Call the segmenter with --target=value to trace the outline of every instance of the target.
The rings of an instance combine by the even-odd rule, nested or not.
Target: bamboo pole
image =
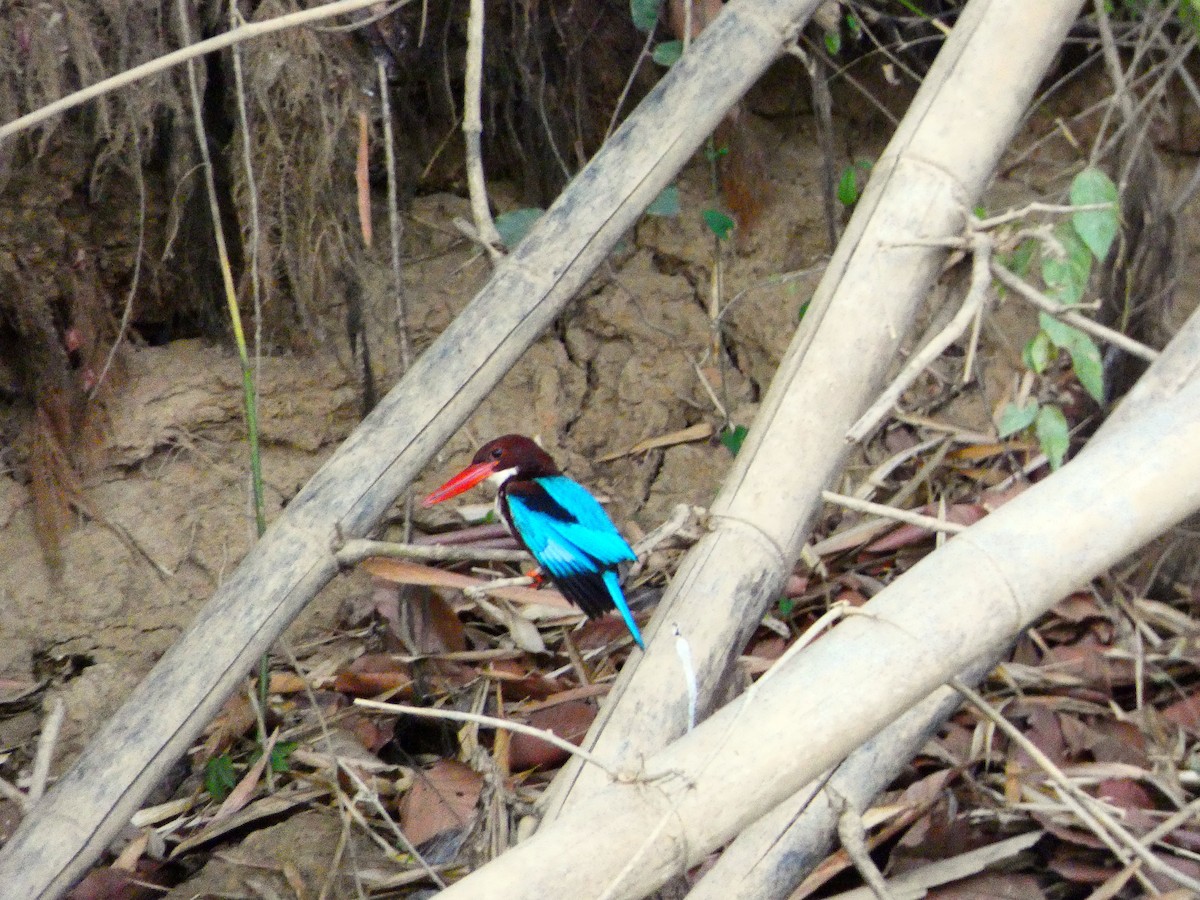
[[[781,588],[810,530],[823,490],[842,467],[849,452],[845,432],[881,389],[891,360],[946,255],[938,248],[905,242],[958,234],[1081,5],[1081,0],[1063,0],[1034,4],[1017,0],[973,0],[965,8],[872,176],[769,390],[749,437],[711,510],[714,527],[686,556],[649,628],[647,653],[627,664],[584,743],[601,757],[627,766],[654,753],[686,730],[689,718],[689,683],[673,640],[655,640],[657,632],[676,629],[689,646],[701,714],[705,713],[736,656]],[[546,821],[605,786],[603,777],[571,760],[557,776],[545,800]],[[1021,21],[1019,38],[1012,22]]]
[[[1063,597],[1200,507],[1200,380],[1193,380],[1172,396],[1148,406],[1054,474],[948,542],[825,635],[684,737],[643,759],[628,775],[589,793],[528,839],[441,893],[443,900],[573,898],[639,898],[691,867],[840,760],[981,655],[998,650]]]
[[[719,859],[688,894],[688,900],[786,900],[802,880],[829,855],[844,802],[856,810],[866,810],[876,796],[897,778],[911,759],[963,702],[956,690],[945,686],[938,689],[854,751],[826,779],[820,778],[806,785],[741,832],[720,854]],[[1000,655],[990,654],[983,663],[977,663],[959,677],[975,686],[1000,660]]]
[[[341,537],[363,537],[538,335],[551,324],[579,288],[737,100],[793,37],[819,0],[736,0],[712,23],[555,202],[512,255],[501,262],[491,280],[295,498],[179,639],[90,743],[82,756],[30,813],[0,853],[0,882],[6,897],[57,897],[87,870],[174,761],[180,757],[252,665],[337,570],[333,546]]]

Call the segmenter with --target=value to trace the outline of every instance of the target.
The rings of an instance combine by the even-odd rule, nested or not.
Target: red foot
[[[539,589],[545,584],[546,578],[540,567],[535,567],[524,574],[533,581],[531,587],[535,589]]]

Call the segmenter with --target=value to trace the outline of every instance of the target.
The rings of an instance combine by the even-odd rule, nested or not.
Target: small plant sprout
[[[1059,223],[1042,243],[1027,239],[1005,259],[1005,267],[1022,276],[1032,268],[1036,253],[1040,253],[1040,272],[1047,296],[1065,307],[1078,307],[1085,295],[1093,265],[1106,259],[1120,227],[1117,188],[1106,174],[1092,167],[1077,174],[1070,188],[1071,205],[1081,208],[1072,213],[1070,220]],[[1023,349],[1023,363],[1032,375],[1043,376],[1064,351],[1070,357],[1072,369],[1080,385],[1099,404],[1106,398],[1101,354],[1092,336],[1046,312],[1039,312],[1039,330]],[[1063,464],[1069,445],[1069,424],[1059,405],[1045,396],[1040,399],[1035,396],[1009,403],[1000,413],[998,431],[1001,438],[1031,429],[1054,470]]]

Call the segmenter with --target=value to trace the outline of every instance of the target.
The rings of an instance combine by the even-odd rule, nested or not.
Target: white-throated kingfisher
[[[644,642],[620,587],[618,569],[620,562],[636,560],[636,555],[599,504],[584,487],[563,475],[551,457],[532,440],[516,434],[499,437],[484,445],[474,456],[472,463],[423,500],[422,505],[427,507],[456,496],[488,479],[498,485],[497,508],[504,522],[566,598],[592,619],[617,609],[636,643],[644,649]]]

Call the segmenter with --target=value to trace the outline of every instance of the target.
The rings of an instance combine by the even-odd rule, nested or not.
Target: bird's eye
[[[493,459],[498,460],[502,457],[503,453],[502,449],[500,447],[496,447],[491,450],[490,455]]]

